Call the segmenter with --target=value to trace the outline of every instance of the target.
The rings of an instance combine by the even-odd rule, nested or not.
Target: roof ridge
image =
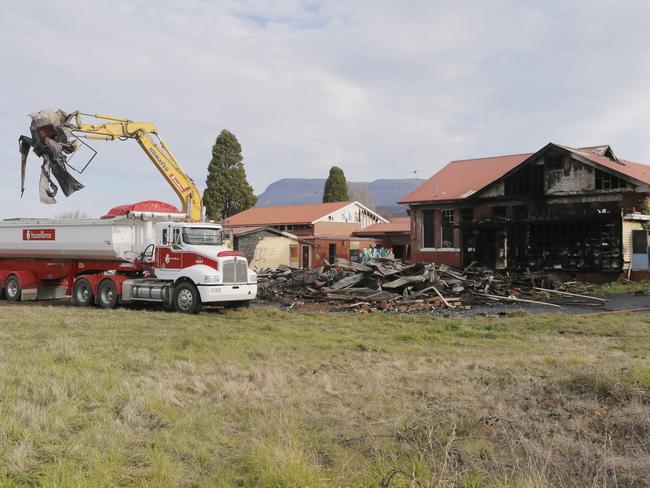
[[[508,154],[504,155],[473,158],[453,160],[449,161],[450,162],[446,164],[450,164],[460,162],[474,161],[490,159],[497,159],[509,157],[515,157],[517,156],[532,155],[536,153],[532,152],[524,152],[522,153]]]

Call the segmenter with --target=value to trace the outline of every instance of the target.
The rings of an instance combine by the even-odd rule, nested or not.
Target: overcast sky
[[[575,146],[610,143],[619,157],[650,163],[650,96],[650,2],[644,1],[376,1],[174,1],[146,0],[77,2],[65,0],[35,2],[0,0],[0,87],[3,99],[0,105],[0,217],[49,216],[77,209],[96,217],[115,205],[148,199],[179,202],[134,141],[92,143],[100,153],[80,180],[88,187],[53,207],[39,204],[37,191],[40,160],[31,155],[25,196],[19,200],[19,172],[18,135],[28,133],[29,113],[44,108],[76,110],[154,121],[173,152],[190,175],[203,188],[212,145],[221,128],[232,130],[242,143],[248,178],[258,194],[270,183],[282,177],[325,177],[332,163],[341,166],[350,180],[430,176],[449,160],[538,150],[549,141]]]

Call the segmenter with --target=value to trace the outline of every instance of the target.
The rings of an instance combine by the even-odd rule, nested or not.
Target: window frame
[[[433,249],[436,247],[435,242],[435,209],[422,209],[421,212],[420,226],[421,228],[421,249]],[[430,236],[427,230],[428,224],[430,224]],[[427,219],[430,215],[430,222],[427,221]]]
[[[445,208],[440,210],[440,237],[441,235],[440,244],[440,249],[447,249],[454,248],[455,242],[454,227],[455,219],[455,213],[453,208]],[[445,237],[449,237],[449,235],[445,236],[445,234],[451,232],[451,239],[445,240]],[[445,245],[445,241],[449,243],[449,245]]]

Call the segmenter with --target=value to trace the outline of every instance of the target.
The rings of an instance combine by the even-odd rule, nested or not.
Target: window
[[[350,261],[355,262],[360,262],[360,251],[357,249],[350,249],[349,253],[350,257]]]
[[[633,254],[645,254],[650,251],[649,247],[648,232],[645,230],[632,230],[632,240]]]
[[[442,224],[441,235],[442,239],[441,248],[450,248],[454,247],[454,231],[453,227],[454,219],[454,213],[453,209],[442,209],[441,212],[441,218]]]
[[[168,229],[163,229],[162,234],[162,244],[164,245],[168,244]]]
[[[422,210],[422,248],[435,248],[434,237],[434,212],[432,209]]]
[[[172,246],[177,247],[181,247],[181,229],[179,228],[173,228],[172,231]]]
[[[183,242],[192,245],[222,245],[223,241],[223,234],[221,229],[213,228],[184,227],[182,232]]]
[[[471,208],[461,208],[460,211],[460,221],[463,222],[468,222],[473,220],[473,209]]]
[[[492,216],[495,218],[505,218],[506,216],[506,207],[504,206],[496,206],[492,207]]]
[[[623,188],[627,188],[627,183],[623,180],[611,174],[598,169],[595,169],[595,186],[596,190],[606,190]]]

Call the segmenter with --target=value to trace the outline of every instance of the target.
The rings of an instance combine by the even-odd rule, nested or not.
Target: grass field
[[[0,309],[0,486],[66,486],[418,487],[461,486],[471,487],[650,486],[650,316],[620,314],[593,318],[546,315],[466,319],[334,314],[287,313],[272,309],[184,316],[173,313],[119,310],[111,311],[3,304]]]

